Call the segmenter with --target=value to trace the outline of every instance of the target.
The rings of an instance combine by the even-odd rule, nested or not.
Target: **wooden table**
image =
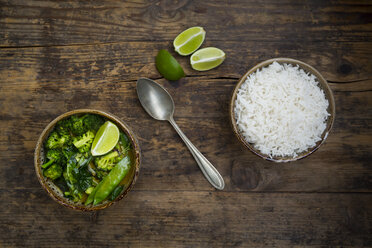
[[[372,247],[372,3],[368,1],[227,1],[98,1],[80,2],[0,0],[0,200],[0,247],[281,247],[302,246],[325,247]],[[288,57],[301,60],[317,68],[329,82],[336,100],[336,118],[333,129],[326,142],[316,153],[301,161],[284,164],[277,164],[260,159],[242,146],[234,136],[229,123],[228,105],[234,85],[249,68],[262,61],[274,57]],[[76,108],[95,108],[110,112],[122,118],[133,130],[139,139],[143,159],[139,179],[134,188],[124,200],[103,211],[92,213],[77,212],[58,205],[42,189],[34,173],[33,153],[37,138],[47,123],[60,114]],[[186,147],[169,124],[151,119],[140,106],[135,90],[136,80],[140,77],[150,77],[166,87],[172,95],[176,104],[175,119],[184,132],[217,168],[226,180],[225,191],[215,191],[204,178]],[[173,53],[172,40],[184,29],[197,25],[204,27],[207,33],[203,47],[214,46],[224,50],[228,57],[220,67],[206,72],[198,72],[191,69],[188,57],[182,57]],[[177,82],[170,82],[162,78],[155,68],[154,59],[158,49],[169,49],[185,69],[187,76]]]

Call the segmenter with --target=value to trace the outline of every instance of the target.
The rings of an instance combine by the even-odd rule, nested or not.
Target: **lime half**
[[[185,74],[182,68],[175,58],[166,50],[162,49],[158,53],[156,57],[156,67],[160,74],[165,78],[172,81],[176,81],[185,76]]]
[[[184,56],[188,55],[192,53],[198,49],[204,41],[206,32],[205,31],[202,27],[193,27],[184,31],[177,36],[174,41],[173,44],[176,52]]]
[[[120,132],[117,126],[113,123],[109,121],[106,121],[99,129],[97,132],[92,144],[91,151],[91,152],[93,156],[98,156],[103,155],[111,151],[116,145],[119,139],[120,133]]]
[[[225,57],[225,53],[220,49],[213,47],[208,47],[199,50],[193,54],[190,58],[190,62],[193,69],[200,71],[204,71],[209,70],[218,66],[224,61]]]

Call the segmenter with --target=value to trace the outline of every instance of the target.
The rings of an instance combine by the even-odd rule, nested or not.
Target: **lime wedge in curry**
[[[91,151],[92,155],[95,156],[100,156],[105,154],[109,152],[114,148],[118,141],[119,140],[120,132],[117,126],[113,123],[109,121],[106,121],[99,129],[97,132],[92,144]]]

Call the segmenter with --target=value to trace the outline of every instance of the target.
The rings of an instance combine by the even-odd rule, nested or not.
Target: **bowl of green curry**
[[[89,211],[101,210],[124,198],[136,182],[139,173],[140,163],[140,150],[137,139],[127,125],[117,117],[104,111],[87,109],[78,109],[60,115],[47,125],[38,139],[34,155],[35,170],[39,181],[50,197],[62,205],[76,210]],[[106,122],[110,122],[118,127],[120,133],[119,138],[114,148],[104,154],[97,156],[92,155],[91,149],[94,138],[98,131]]]

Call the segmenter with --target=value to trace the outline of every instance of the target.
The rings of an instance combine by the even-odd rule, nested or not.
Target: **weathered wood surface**
[[[307,193],[303,194],[273,193],[247,193],[182,190],[157,191],[141,190],[134,191],[124,201],[94,215],[77,212],[61,207],[51,201],[42,191],[37,189],[21,190],[3,190],[0,199],[4,200],[18,198],[22,198],[24,202],[10,202],[7,206],[1,205],[2,223],[1,230],[4,237],[3,244],[24,247],[50,247],[52,242],[54,247],[163,247],[270,247],[277,246],[288,247],[292,246],[355,247],[370,246],[371,221],[372,211],[370,204],[372,198],[371,194],[319,194]],[[14,218],[15,212],[19,218]]]
[[[242,247],[335,246],[372,247],[372,4],[367,1],[308,1],[304,2],[292,1],[93,1],[86,2],[32,1],[0,1],[0,190],[0,246],[9,247],[74,247],[81,246],[96,247]],[[117,204],[97,214],[81,213],[66,209],[53,202],[38,184],[33,167],[33,150],[38,136],[47,123],[59,114],[75,108],[96,108],[110,112],[124,119],[137,135],[142,149],[143,161],[138,182],[129,196]],[[319,70],[329,82],[334,93],[336,102],[336,118],[333,130],[324,145],[315,153],[306,159],[288,164],[276,164],[264,161],[243,148],[234,136],[229,123],[228,105],[232,90],[238,79],[254,64],[273,57],[291,57],[307,62]],[[219,68],[205,72],[194,72],[188,64],[189,57],[176,57],[189,75],[177,82],[171,83],[161,78],[154,67],[154,57],[160,48],[171,50],[172,39],[183,29],[196,24],[208,30],[204,46],[216,46],[226,51],[227,59]],[[225,178],[227,188],[222,192],[214,191],[203,177],[189,152],[169,124],[151,119],[141,107],[136,96],[135,81],[143,76],[155,79],[169,90],[176,103],[175,119],[188,137],[215,165]]]
[[[290,0],[278,1],[274,0],[228,1],[221,0],[211,1],[199,1],[181,0],[176,2],[170,1],[108,1],[98,1],[81,2],[71,1],[61,2],[57,0],[53,1],[42,1],[2,0],[1,44],[5,47],[34,46],[44,46],[141,41],[172,41],[180,31],[192,25],[202,25],[207,28],[208,40],[229,41],[247,41],[270,42],[274,40],[282,40],[284,44],[309,42],[307,43],[332,41],[337,42],[353,41],[351,42],[370,41],[371,37],[370,29],[371,25],[370,21],[371,6],[368,0],[363,1],[343,0],[334,2],[319,0],[302,2]]]

